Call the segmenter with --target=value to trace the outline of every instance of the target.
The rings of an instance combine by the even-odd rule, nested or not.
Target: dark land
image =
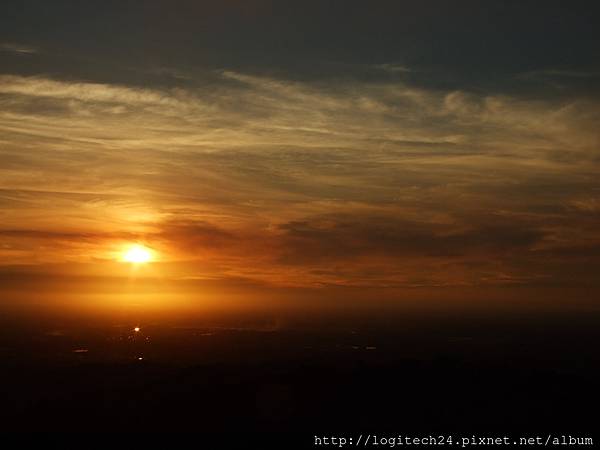
[[[2,329],[0,352],[3,361],[0,422],[3,431],[178,431],[244,433],[271,438],[290,432],[308,445],[317,434],[385,432],[400,434],[497,432],[502,433],[592,433],[597,427],[598,384],[600,364],[597,346],[600,329],[595,315],[506,315],[500,316],[442,317],[426,320],[422,317],[359,318],[304,320],[282,325],[263,317],[222,319],[221,324],[193,324],[127,321],[97,325],[47,319],[36,323],[5,320]]]

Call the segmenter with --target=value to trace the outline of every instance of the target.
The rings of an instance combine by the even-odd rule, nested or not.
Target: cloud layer
[[[304,81],[232,71],[215,71],[184,78],[178,87],[145,87],[0,74],[0,261],[1,265],[96,261],[113,258],[123,243],[141,239],[158,249],[165,264],[185,262],[187,277],[245,278],[278,285],[443,286],[594,282],[599,257],[599,133],[600,105],[586,97],[546,98],[425,89],[399,79],[372,81]],[[400,66],[384,66],[401,74],[411,70]]]

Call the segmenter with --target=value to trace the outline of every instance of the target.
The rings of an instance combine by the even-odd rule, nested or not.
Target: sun
[[[136,264],[146,263],[151,261],[153,256],[152,251],[148,248],[142,245],[133,245],[124,252],[122,257],[123,261]]]

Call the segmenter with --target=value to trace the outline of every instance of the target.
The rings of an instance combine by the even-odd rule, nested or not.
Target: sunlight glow
[[[140,245],[134,245],[127,249],[123,255],[123,261],[137,264],[149,262],[152,258],[152,254],[151,250],[144,246]]]

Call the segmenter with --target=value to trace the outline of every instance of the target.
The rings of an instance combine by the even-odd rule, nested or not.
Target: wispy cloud
[[[413,71],[412,69],[404,65],[398,64],[386,63],[384,64],[380,64],[373,66],[376,68],[387,72],[394,73],[408,73]]]
[[[598,241],[596,206],[600,185],[598,181],[600,106],[592,100],[573,99],[545,100],[457,91],[428,90],[397,81],[301,81],[222,70],[205,79],[186,79],[185,88],[145,87],[9,75],[0,76],[1,181],[0,186],[1,241],[0,260],[4,264],[65,254],[73,261],[111,257],[110,249],[127,239],[145,239],[160,247],[167,260],[190,260],[190,276],[201,276],[210,264],[211,276],[246,278],[281,284],[457,285],[542,279],[563,262],[577,259],[565,250]]]
[[[34,54],[39,52],[39,49],[36,47],[28,45],[13,43],[0,43],[0,51],[12,52],[22,54]]]
[[[591,78],[600,76],[600,72],[586,71],[579,70],[559,69],[545,69],[539,70],[531,71],[519,74],[519,77],[524,78],[530,78],[534,79],[545,78]]]

